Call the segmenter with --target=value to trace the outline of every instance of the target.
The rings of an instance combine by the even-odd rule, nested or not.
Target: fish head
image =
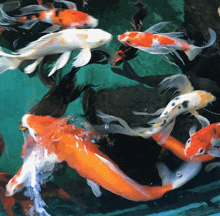
[[[83,24],[82,28],[86,28],[90,27],[93,28],[97,27],[99,22],[98,19],[97,19],[92,16],[88,16],[87,21],[84,23]]]
[[[77,11],[77,20],[78,19],[77,23],[74,22],[72,27],[81,28],[95,28],[98,24],[98,19],[94,18],[94,17],[89,15],[86,13],[80,12],[82,11]],[[75,15],[76,11],[73,11],[73,12]]]
[[[186,141],[184,153],[187,157],[191,158],[195,156],[200,156],[206,153],[207,153],[207,151],[211,149],[211,146],[210,139],[206,137],[200,137],[202,136],[198,134],[194,134],[196,135],[193,135]]]
[[[204,107],[210,104],[217,99],[216,98],[216,97],[210,93],[205,91],[197,91],[199,100],[202,108],[203,107]]]
[[[37,136],[43,133],[45,128],[46,127],[50,124],[55,120],[55,118],[48,116],[38,116],[30,114],[25,114],[22,118],[20,126],[20,129],[23,131],[28,130],[30,135],[34,138],[35,142],[37,137]]]
[[[108,43],[112,40],[113,36],[109,33],[100,29],[87,29],[85,33],[86,34],[78,34],[78,37],[82,37],[82,39],[84,39],[87,45],[89,45],[90,48],[96,48]]]
[[[125,45],[130,46],[137,46],[137,40],[139,36],[139,33],[138,32],[134,32],[130,31],[120,35],[118,35],[118,40]]]

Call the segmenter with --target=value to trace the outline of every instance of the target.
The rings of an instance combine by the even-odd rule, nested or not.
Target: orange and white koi
[[[49,164],[58,163],[65,160],[69,166],[77,171],[80,175],[88,180],[88,184],[92,189],[93,193],[97,196],[101,195],[99,185],[109,191],[130,200],[137,201],[144,201],[157,199],[163,196],[167,192],[181,186],[194,177],[199,171],[201,167],[201,163],[185,163],[174,173],[169,171],[169,169],[162,163],[156,165],[160,176],[162,178],[163,186],[144,186],[137,183],[124,174],[117,165],[109,157],[99,150],[99,147],[94,140],[96,133],[91,131],[86,131],[71,124],[67,124],[67,119],[61,118],[55,120],[46,127],[42,126],[42,119],[50,117],[38,116],[27,114],[22,117],[22,126],[27,128],[30,132],[31,137],[33,135],[36,142],[36,148],[32,152],[25,160],[23,165],[19,171],[10,181],[6,187],[8,196],[12,195],[22,187],[28,185],[28,182],[35,182],[32,180],[27,180],[28,176],[33,178],[33,164],[37,163],[38,169],[46,171],[48,166],[47,159]],[[40,155],[38,162],[35,158],[39,152],[36,152],[38,146],[46,155]],[[37,175],[42,175],[39,171]],[[43,127],[43,132],[41,132]]]
[[[37,22],[44,22],[54,25],[43,32],[46,33],[56,31],[60,29],[60,28],[64,29],[69,28],[91,28],[89,27],[95,28],[98,24],[98,20],[84,12],[78,11],[76,5],[72,2],[60,0],[55,0],[55,2],[60,2],[65,4],[69,9],[56,8],[50,9],[41,5],[31,5],[21,8],[21,15],[17,17],[12,17],[8,15],[4,12],[2,7],[0,7],[0,26],[8,26],[17,25],[21,28],[28,29],[32,28]]]
[[[160,132],[158,133],[153,135],[152,137],[158,144],[159,142],[162,148],[169,149],[174,154],[182,160],[186,161],[203,162],[211,161],[211,160],[215,159],[215,157],[209,154],[198,155],[197,157],[188,157],[185,153],[185,145],[181,142],[173,137],[169,135],[166,140],[162,143],[160,143],[160,136],[161,136]]]
[[[145,138],[148,138],[157,133],[160,132],[161,141],[157,143],[163,143],[168,136],[171,132],[175,124],[175,120],[178,115],[188,112],[195,116],[204,127],[210,124],[208,120],[204,117],[199,114],[195,111],[202,108],[217,99],[212,94],[202,90],[193,91],[193,88],[190,82],[186,76],[182,74],[178,74],[165,78],[159,85],[160,90],[172,88],[177,88],[177,90],[180,94],[170,101],[165,108],[161,108],[154,113],[138,112],[134,112],[134,114],[141,115],[160,115],[159,117],[152,120],[147,123],[153,126],[146,128],[142,128],[142,127],[131,129],[127,123],[123,119],[113,116],[109,115],[99,112],[98,115],[104,121],[105,125],[105,129],[106,133],[119,133],[128,135],[133,136],[141,136]],[[119,121],[120,125],[110,123],[115,121]],[[97,130],[103,129],[103,126],[96,126]]]
[[[27,66],[24,70],[25,73],[29,74],[33,72],[37,67],[46,55],[61,54],[48,76],[52,75],[55,71],[64,67],[70,58],[73,50],[82,50],[75,58],[76,59],[71,66],[75,67],[80,67],[86,65],[90,61],[91,57],[91,49],[99,47],[111,41],[113,36],[111,34],[100,29],[66,29],[56,33],[52,33],[45,35],[41,37],[37,40],[30,43],[25,47],[12,54],[8,54],[4,52],[0,48],[0,56],[4,56],[0,58],[0,74],[8,70],[13,70],[17,68],[24,60],[31,59],[35,60],[34,62]]]
[[[170,22],[161,22],[151,27],[144,32],[130,31],[125,33],[118,36],[118,40],[124,44],[141,50],[147,52],[151,54],[156,54],[163,58],[166,61],[172,64],[166,55],[170,53],[174,54],[184,63],[182,59],[176,50],[184,51],[190,61],[192,61],[203,49],[211,46],[216,40],[216,32],[209,28],[210,39],[206,45],[202,47],[198,47],[194,45],[190,44],[185,40],[178,38],[183,36],[182,32],[159,33],[156,32],[169,23]]]
[[[218,122],[207,126],[196,132],[196,127],[194,126],[190,129],[189,134],[190,134],[190,138],[186,141],[185,148],[184,152],[187,157],[191,157],[198,156],[205,154],[209,154],[215,157],[220,157],[220,149],[219,151],[220,143],[220,122]]]

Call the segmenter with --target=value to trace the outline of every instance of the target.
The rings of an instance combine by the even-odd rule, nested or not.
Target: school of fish
[[[133,201],[146,201],[158,199],[168,192],[182,186],[196,176],[202,168],[202,163],[220,157],[220,122],[212,123],[205,117],[199,114],[199,110],[217,100],[216,96],[204,90],[195,90],[185,74],[177,74],[165,78],[158,86],[159,92],[167,91],[171,89],[176,89],[174,96],[165,107],[161,107],[153,113],[134,111],[134,115],[149,116],[159,116],[146,122],[149,126],[133,128],[122,118],[97,111],[97,116],[103,120],[103,125],[95,125],[83,124],[88,129],[83,129],[69,123],[70,117],[63,117],[57,118],[50,116],[40,116],[28,113],[23,115],[20,126],[24,139],[21,155],[23,164],[14,176],[9,178],[6,173],[0,173],[0,178],[4,179],[1,187],[4,192],[2,203],[8,214],[14,215],[12,208],[16,201],[15,194],[22,194],[25,188],[24,195],[30,198],[27,203],[34,205],[27,211],[45,215],[49,215],[45,209],[45,203],[40,192],[41,185],[46,182],[53,173],[56,165],[65,162],[81,176],[86,179],[88,185],[96,197],[100,197],[102,193],[100,187],[126,199]],[[96,28],[100,21],[91,15],[78,10],[75,3],[63,0],[54,0],[53,4],[49,3],[45,4],[41,0],[37,0],[38,4],[29,5],[23,7],[19,0],[0,4],[0,32],[7,31],[31,30],[38,23],[45,23],[52,25],[41,32],[42,36],[14,52],[9,53],[0,46],[0,74],[10,70],[14,70],[21,66],[24,61],[31,62],[22,69],[24,73],[29,74],[34,73],[43,62],[44,58],[49,55],[60,54],[47,76],[50,77],[72,60],[72,52],[79,51],[71,66],[77,68],[87,65],[92,57],[92,50],[97,49],[102,46],[109,43],[113,40],[113,35],[102,29]],[[162,161],[155,164],[163,185],[156,186],[142,185],[127,176],[111,158],[100,150],[97,142],[109,133],[117,133],[132,136],[140,136],[147,139],[151,138],[162,147],[161,155],[164,149],[168,149],[184,162],[175,171],[171,171]],[[217,37],[215,31],[209,28],[210,39],[203,47],[196,46],[182,39],[184,33],[180,32],[157,33],[171,22],[161,22],[154,25],[143,32],[139,31],[128,31],[118,35],[118,40],[129,49],[132,47],[145,52],[158,55],[172,65],[177,65],[169,60],[166,54],[173,54],[185,64],[177,51],[183,51],[191,62],[204,49],[213,45]],[[170,135],[174,128],[177,117],[188,112],[198,120],[201,129],[197,131],[197,125],[192,126],[189,131],[189,137],[185,145]],[[220,161],[207,165],[206,172],[220,165]],[[0,134],[1,154],[6,147],[2,136]],[[90,3],[84,0],[80,3],[86,8]],[[16,15],[9,15],[12,10],[18,11]],[[63,8],[55,8],[57,4],[62,4]],[[124,58],[119,56],[120,51],[116,52],[120,60]],[[108,55],[112,58],[110,50]],[[66,193],[64,197],[70,197]],[[8,201],[11,205],[6,206]]]

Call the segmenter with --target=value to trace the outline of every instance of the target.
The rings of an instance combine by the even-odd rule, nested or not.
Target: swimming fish
[[[186,141],[185,148],[184,152],[187,157],[192,157],[202,155],[207,153],[211,155],[216,157],[220,157],[220,153],[219,149],[220,145],[220,122],[218,122],[209,125],[202,129],[198,131],[196,131],[196,127],[194,126],[190,129],[189,134],[190,134],[190,138]]]
[[[146,32],[129,31],[125,33],[118,36],[118,40],[124,44],[128,46],[134,47],[151,54],[156,54],[163,58],[163,59],[171,64],[175,64],[170,61],[166,55],[171,53],[175,55],[184,63],[182,59],[176,50],[184,51],[190,61],[192,61],[203,49],[211,46],[216,40],[216,32],[209,28],[210,39],[205,46],[200,47],[190,44],[185,40],[178,38],[183,36],[183,33],[179,32],[161,33],[156,32],[165,26],[170,22],[161,22],[144,31]]]
[[[30,43],[25,47],[12,54],[8,54],[1,50],[0,51],[1,58],[0,59],[0,74],[7,70],[13,70],[17,68],[25,60],[37,59],[25,68],[24,72],[28,74],[32,73],[37,67],[46,55],[61,54],[61,55],[57,60],[48,76],[50,76],[57,70],[65,66],[69,59],[73,50],[82,50],[75,58],[76,59],[72,65],[74,67],[80,67],[86,65],[90,61],[91,57],[91,49],[99,47],[111,41],[113,36],[111,34],[100,29],[66,29],[56,33],[52,33],[45,35],[41,37],[37,40]]]
[[[215,96],[205,91],[198,90],[194,91],[192,86],[190,82],[186,76],[182,74],[178,74],[166,78],[159,84],[159,88],[162,92],[164,89],[177,88],[177,90],[180,94],[170,101],[165,108],[161,108],[154,113],[138,112],[134,112],[134,114],[141,115],[160,115],[159,117],[152,120],[147,123],[153,126],[147,128],[143,128],[143,127],[131,129],[127,123],[123,119],[113,116],[98,112],[98,116],[103,120],[106,127],[106,133],[115,133],[115,132],[132,136],[141,136],[145,138],[148,138],[157,133],[160,132],[161,140],[157,143],[163,143],[164,141],[171,132],[174,126],[176,117],[181,114],[189,112],[197,118],[202,125],[204,127],[210,124],[208,120],[204,117],[198,114],[196,110],[200,109],[206,106],[210,103],[216,100]],[[121,125],[115,124],[109,124],[114,121],[118,121]],[[96,126],[96,130],[97,129],[103,128],[103,126]]]
[[[202,162],[206,162],[215,159],[215,157],[209,154],[198,155],[197,157],[193,157],[189,156],[189,158],[185,153],[185,145],[181,142],[173,137],[169,135],[166,140],[162,143],[160,143],[161,147],[163,148],[163,147],[170,150],[174,154],[179,158],[182,160],[187,161]],[[160,132],[158,133],[153,135],[152,137],[156,142],[160,142]]]
[[[59,0],[55,0],[55,2],[64,3],[68,9],[57,8],[49,9],[47,7],[40,5],[31,5],[21,8],[20,7],[21,15],[14,17],[7,15],[4,11],[2,7],[0,7],[0,26],[9,26],[16,25],[21,28],[28,29],[32,28],[37,22],[45,22],[53,25],[45,30],[43,33],[48,33],[56,31],[60,29],[73,28],[91,28],[89,27],[95,28],[98,24],[98,20],[91,16],[86,13],[77,10],[77,8],[75,4],[71,2],[67,1]]]
[[[81,176],[87,179],[88,184],[92,189],[93,193],[97,196],[101,196],[99,185],[109,191],[130,200],[137,201],[144,201],[157,199],[163,196],[167,192],[183,185],[197,174],[201,168],[201,163],[184,163],[176,172],[172,172],[162,163],[157,164],[157,168],[160,176],[163,182],[163,186],[144,186],[137,183],[124,174],[117,165],[109,157],[99,150],[99,146],[94,143],[95,132],[90,131],[86,131],[71,124],[67,124],[67,119],[63,118],[59,118],[55,120],[52,118],[52,123],[45,127],[40,123],[45,121],[41,119],[50,117],[38,116],[34,116],[29,114],[25,114],[22,119],[22,126],[27,128],[34,137],[37,146],[47,152],[47,158],[52,154],[56,157],[56,162],[66,161],[71,168],[76,170]],[[30,164],[31,160],[27,158],[20,170],[10,181],[6,187],[8,196],[12,195],[21,187],[26,180],[27,176],[31,176],[32,168]],[[44,128],[43,132],[37,128]]]

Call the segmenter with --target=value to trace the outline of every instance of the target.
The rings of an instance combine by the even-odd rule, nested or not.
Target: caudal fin
[[[5,9],[9,10],[6,6],[5,4],[0,4],[0,26],[4,28],[5,27],[10,27],[10,26],[18,24],[18,23],[17,19],[6,14],[3,9],[5,8]],[[17,7],[21,4],[18,4],[14,7]]]
[[[180,166],[175,172],[170,171],[168,167],[162,163],[159,163],[156,165],[158,170],[159,175],[162,180],[162,185],[169,185],[169,184],[173,185],[173,189],[179,188],[196,176],[199,172],[201,170],[202,164],[201,162],[196,163],[194,162],[186,162]]]
[[[210,38],[210,39],[206,45],[201,47],[199,47],[192,45],[191,46],[189,50],[185,51],[185,53],[188,57],[188,58],[191,62],[198,54],[202,52],[203,49],[208,47],[212,46],[212,45],[216,40],[216,36],[217,38],[215,31],[209,28]]]

